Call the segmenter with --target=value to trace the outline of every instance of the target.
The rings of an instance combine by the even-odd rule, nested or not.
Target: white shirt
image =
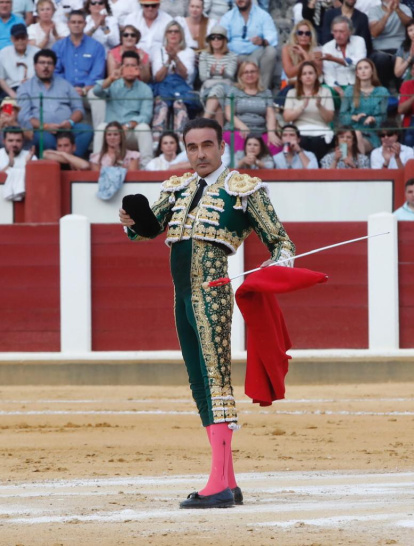
[[[364,13],[368,16],[368,12],[372,7],[376,6],[381,5],[381,0],[357,0],[356,5],[355,3],[355,8]]]
[[[382,169],[385,160],[382,153],[382,146],[373,150],[370,157],[371,165],[371,169]],[[414,159],[414,152],[413,148],[401,144],[400,158],[403,165],[405,165],[409,159]],[[389,169],[397,169],[399,168],[393,155],[388,166]]]
[[[26,164],[26,158],[30,152],[27,150],[22,150],[19,155],[14,157],[14,163],[13,168],[25,168]],[[4,168],[8,165],[9,161],[9,157],[7,152],[5,148],[0,148],[0,169]],[[33,155],[32,160],[37,160],[37,156]]]
[[[41,28],[40,23],[31,24],[27,29],[28,35],[29,40],[34,40],[37,47],[45,39],[46,35],[45,31]],[[58,36],[63,37],[69,36],[70,32],[67,24],[60,21],[55,22],[55,26]],[[50,49],[52,45],[57,41],[52,31],[49,34],[49,40],[44,47]]]
[[[135,12],[140,12],[141,8],[137,0],[118,0],[115,2],[109,0],[109,4],[112,12],[112,16],[115,17],[120,27],[124,27],[127,16]]]
[[[197,40],[193,39],[185,17],[176,17],[176,21],[181,25],[184,31],[185,37],[186,46],[195,49],[199,49],[199,45]],[[209,19],[207,24],[206,35],[207,36],[209,35],[211,30],[217,23],[215,20]]]
[[[141,39],[139,42],[139,46],[150,55],[153,48],[161,48],[163,45],[165,29],[168,23],[173,20],[171,16],[161,10],[159,10],[157,18],[152,23],[149,28],[142,14],[143,13],[134,12],[124,19],[124,26],[129,25],[135,26],[141,32]]]
[[[29,79],[34,76],[34,56],[40,49],[28,44],[24,55],[19,55],[15,49],[14,45],[3,48],[0,52],[0,79],[4,79],[8,86],[12,88],[20,86],[23,82],[24,78]],[[22,63],[26,66],[17,66],[18,63]]]
[[[187,47],[186,49],[179,51],[177,56],[187,69],[187,75],[186,82],[190,85],[192,84],[195,74],[195,53],[191,48]],[[152,62],[151,63],[152,73],[154,77],[162,67],[164,63],[168,61],[168,54],[163,46],[162,48],[154,48],[151,55]],[[168,74],[174,73],[175,61],[173,61],[168,68]]]
[[[120,41],[120,33],[118,24],[117,19],[113,16],[106,16],[105,23],[109,29],[109,33],[106,34],[101,26],[90,36],[96,40],[104,46],[106,53],[111,49],[119,45]],[[85,34],[95,26],[95,24],[90,14],[86,19],[86,26],[84,30]]]
[[[351,36],[350,41],[347,45],[345,51],[345,58],[349,60],[347,67],[332,61],[323,61],[323,71],[324,81],[328,86],[332,87],[336,85],[353,85],[355,82],[355,67],[358,61],[366,57],[367,53],[365,41],[362,37],[356,36]],[[335,40],[331,40],[322,47],[322,51],[323,55],[330,54],[335,57],[343,59],[344,57],[341,50],[337,48]]]

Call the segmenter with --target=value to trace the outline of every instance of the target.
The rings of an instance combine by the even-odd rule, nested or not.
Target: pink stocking
[[[236,488],[237,484],[234,471],[232,451],[230,450],[229,462],[228,467],[228,486],[232,489]],[[206,430],[210,444],[211,446],[211,427],[215,425],[211,425],[206,427]]]
[[[211,469],[209,479],[205,488],[199,491],[199,495],[211,495],[220,492],[229,487],[229,464],[231,456],[231,449],[232,431],[226,423],[212,425],[206,427],[209,440],[211,445],[212,455]]]

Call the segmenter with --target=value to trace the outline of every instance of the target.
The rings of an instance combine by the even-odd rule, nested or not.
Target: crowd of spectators
[[[223,127],[227,155],[236,167],[245,169],[272,168],[401,168],[414,153],[414,19],[409,0],[299,0],[294,8],[294,18],[287,41],[283,45],[269,0],[69,0],[0,0],[0,71],[1,129],[13,127],[26,152],[35,146],[36,154],[59,161],[65,168],[81,169],[120,165],[127,169],[159,170],[185,167],[188,163],[180,144],[183,127],[189,118],[200,116],[216,119]]]

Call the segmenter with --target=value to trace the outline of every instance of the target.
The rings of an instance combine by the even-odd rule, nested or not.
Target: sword
[[[296,259],[337,247],[353,243],[375,237],[386,235],[391,232],[382,232],[384,233],[379,233],[349,240],[337,243],[316,249],[294,256],[274,262],[270,263],[267,267],[276,266],[288,262],[293,259],[297,260]],[[263,269],[263,266],[243,272],[231,278],[225,277],[219,278],[215,280],[202,283],[203,288],[215,287],[225,285],[240,277],[244,276]]]

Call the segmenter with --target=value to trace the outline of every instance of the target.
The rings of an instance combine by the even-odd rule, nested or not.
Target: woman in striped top
[[[234,81],[237,69],[237,55],[228,50],[227,41],[227,30],[220,25],[216,25],[211,29],[211,33],[207,36],[208,50],[201,53],[199,63],[199,73],[200,79],[203,83],[200,93],[201,99],[205,105],[204,117],[209,118],[215,118],[222,126],[224,119],[224,101],[229,88]]]

